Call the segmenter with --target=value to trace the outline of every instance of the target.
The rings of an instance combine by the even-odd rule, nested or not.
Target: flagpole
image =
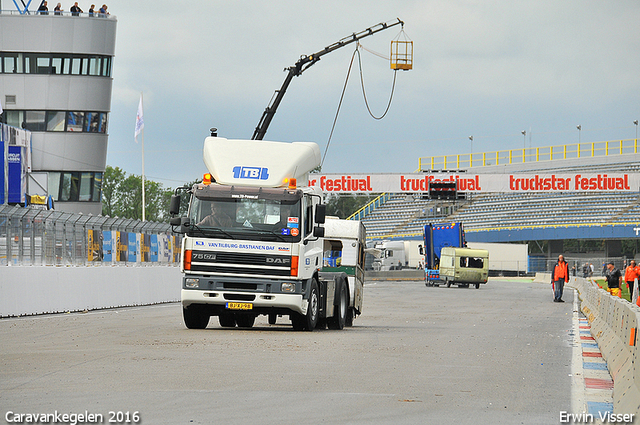
[[[145,194],[145,179],[144,156],[144,125],[141,130],[141,135],[142,135],[141,139],[142,157],[142,221],[146,221],[146,211],[145,207],[146,203]],[[143,102],[143,94],[141,91],[141,105]]]

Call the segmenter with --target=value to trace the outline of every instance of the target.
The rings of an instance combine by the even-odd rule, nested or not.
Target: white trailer
[[[373,269],[376,271],[381,271],[398,270],[408,268],[417,269],[422,262],[423,256],[420,252],[421,241],[417,240],[409,240],[405,241],[397,240],[393,241],[384,240],[375,242],[373,248],[379,252],[373,262]]]
[[[528,244],[492,243],[468,242],[467,245],[469,248],[482,249],[489,251],[489,270],[498,273],[506,272],[520,274],[528,273]]]
[[[352,220],[341,220],[336,217],[328,217],[325,222],[323,272],[342,272],[348,276],[349,288],[349,304],[346,322],[347,326],[351,325],[354,317],[360,314],[362,310],[363,298],[364,276],[365,248],[366,235],[364,226],[360,221]]]

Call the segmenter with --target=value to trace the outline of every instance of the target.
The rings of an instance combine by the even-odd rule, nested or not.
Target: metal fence
[[[17,265],[96,266],[116,264],[144,266],[161,265],[178,265],[181,235],[172,234],[169,223],[149,222],[145,221],[78,214],[32,208],[24,208],[16,206],[0,205],[0,266]]]
[[[619,269],[624,276],[625,270],[631,260],[623,257],[573,257],[569,255],[565,255],[565,260],[568,264],[570,275],[580,277],[586,277],[601,278],[605,276],[606,264],[610,262],[614,263],[615,267]],[[548,272],[552,272],[558,259],[556,255],[554,258],[548,259],[541,259],[545,265],[544,269],[541,268],[535,271]],[[593,265],[593,271],[591,271],[591,267],[585,267],[585,265]]]

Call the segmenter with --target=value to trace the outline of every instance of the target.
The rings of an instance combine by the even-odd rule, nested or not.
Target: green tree
[[[103,177],[102,186],[102,214],[106,216],[115,217],[117,205],[119,204],[119,183],[123,180],[126,173],[118,167],[107,166]]]
[[[342,219],[347,218],[369,202],[374,199],[374,196],[370,195],[340,194],[342,195],[328,195],[326,200],[327,210],[327,215],[337,216]]]
[[[103,199],[103,215],[114,217],[137,219],[142,219],[142,176],[132,174],[128,175],[120,168],[107,166],[104,176],[102,193]],[[168,209],[172,190],[164,188],[162,184],[145,178],[145,218],[149,221],[169,221]]]

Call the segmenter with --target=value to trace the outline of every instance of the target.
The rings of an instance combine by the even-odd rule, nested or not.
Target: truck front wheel
[[[210,316],[204,312],[196,306],[191,306],[187,307],[183,307],[183,318],[185,325],[188,329],[205,329],[209,322]]]

